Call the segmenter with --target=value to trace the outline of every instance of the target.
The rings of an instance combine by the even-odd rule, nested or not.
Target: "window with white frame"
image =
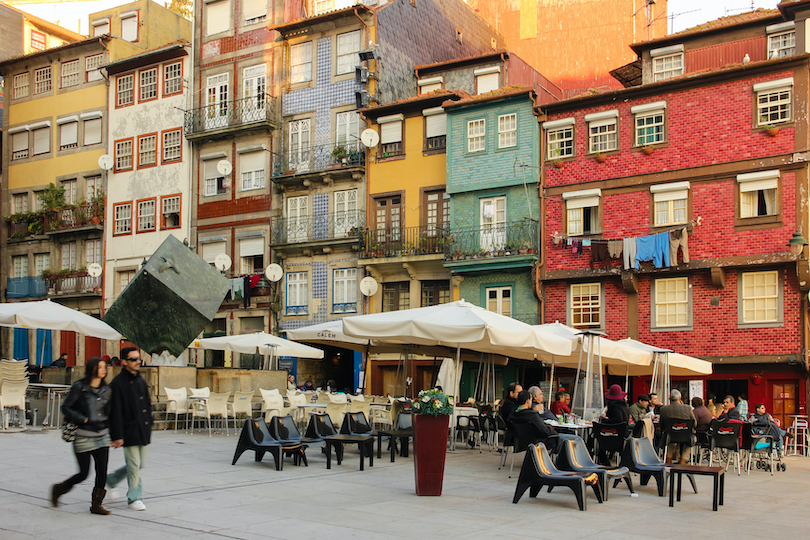
[[[359,115],[356,111],[336,113],[336,129],[335,142],[336,146],[352,147],[356,147],[359,137],[359,124],[360,126]]]
[[[28,97],[29,93],[29,73],[25,73],[14,75],[13,82],[13,95],[15,99],[20,98]]]
[[[307,314],[308,308],[308,276],[307,272],[292,272],[286,274],[286,292],[285,296],[286,304],[286,315],[298,315]]]
[[[156,163],[156,147],[157,135],[149,135],[138,138],[138,164],[139,168],[155,165]]]
[[[133,143],[132,138],[115,142],[115,170],[118,171],[132,169],[133,163],[133,157],[132,153],[133,149]]]
[[[336,57],[337,69],[336,74],[339,75],[349,73],[354,73],[356,65],[359,65],[360,37],[360,30],[337,35],[337,59]]]
[[[86,196],[86,200],[89,201],[98,195],[102,195],[103,193],[101,178],[100,176],[93,176],[85,178]]]
[[[101,112],[96,113],[84,113],[80,116],[83,120],[84,136],[84,145],[87,146],[101,143],[102,129],[102,123]]]
[[[601,190],[597,188],[588,190],[574,191],[563,193],[563,197],[566,207],[567,236],[575,236],[595,234],[600,231],[599,220],[599,210],[601,195]]]
[[[239,255],[241,262],[240,268],[242,274],[252,274],[256,272],[263,273],[264,267],[264,262],[265,240],[263,236],[255,236],[247,238],[243,238],[239,240]]]
[[[602,312],[601,283],[588,283],[584,284],[570,284],[570,325],[576,328],[599,328],[602,324]]]
[[[147,200],[138,202],[138,232],[150,231],[154,231],[156,227],[155,212],[155,208],[156,204],[154,199]]]
[[[28,212],[28,193],[23,193],[21,194],[13,194],[13,207],[15,213],[24,213]]]
[[[754,218],[768,216],[774,216],[779,213],[778,196],[779,181],[781,174],[779,170],[771,170],[737,175],[740,197],[740,218]]]
[[[35,70],[35,94],[43,93],[51,91],[52,87],[52,69],[50,65],[46,67]]]
[[[121,24],[121,38],[127,41],[133,42],[138,40],[138,32],[139,22],[138,11],[131,11],[120,14]]]
[[[102,242],[99,238],[94,240],[87,240],[85,244],[85,261],[87,265],[95,263],[98,264],[102,264],[102,260],[101,256],[102,252]]]
[[[517,145],[516,130],[516,113],[498,116],[499,148],[504,148],[513,147]]]
[[[290,81],[292,84],[310,81],[312,80],[312,42],[308,42],[296,45],[290,47]]]
[[[688,181],[665,184],[661,184],[650,186],[650,191],[653,197],[654,213],[654,220],[655,226],[666,226],[687,223],[687,210],[688,196],[690,185]]]
[[[777,323],[782,320],[781,297],[781,290],[778,270],[758,272],[745,272],[741,273],[739,292],[741,312],[738,322],[744,325],[768,323]]]
[[[267,0],[245,0],[242,5],[244,25],[248,25],[255,24],[266,20],[267,14]]]
[[[61,270],[73,270],[77,268],[77,246],[76,242],[62,243],[60,247],[61,251]]]
[[[683,75],[684,71],[683,58],[684,60],[683,52],[669,55],[656,57],[653,58],[653,77],[654,81],[658,81],[667,79],[678,76]]]
[[[47,47],[47,38],[46,34],[37,31],[32,29],[30,32],[30,44],[32,49],[40,51],[44,51]]]
[[[33,151],[33,155],[41,155],[50,152],[51,147],[50,142],[51,137],[50,134],[50,122],[46,122],[46,127],[37,127],[31,126],[32,128],[34,145]]]
[[[759,83],[753,85],[753,89],[756,95],[757,107],[757,126],[764,126],[775,125],[792,121],[792,101],[793,77]]]
[[[61,88],[65,88],[75,86],[80,83],[80,72],[79,59],[61,63]]]
[[[476,120],[468,121],[467,140],[468,138],[468,153],[486,151],[486,119],[478,119]]]
[[[205,35],[209,36],[230,30],[230,20],[231,8],[229,0],[220,0],[205,3],[204,9],[205,11]]]
[[[34,192],[34,208],[36,211],[40,211],[44,209],[44,204],[42,200],[43,194],[44,196],[44,191],[40,190]]]
[[[164,66],[163,65],[164,75],[164,89],[163,91],[164,95],[169,95],[179,93],[182,91],[183,84],[182,73],[182,62],[175,62]]]
[[[23,255],[21,256],[16,256],[12,257],[13,269],[13,277],[16,278],[28,277],[28,255]]]
[[[85,58],[85,64],[86,78],[87,82],[102,80],[103,78],[100,71],[100,67],[103,62],[103,54],[97,54]]]
[[[41,276],[44,271],[50,269],[50,253],[40,253],[34,255],[35,268],[36,276]]]
[[[181,199],[180,195],[162,197],[161,200],[162,209],[161,210],[162,224],[161,229],[167,229],[176,228],[180,227],[181,223],[180,219],[181,215]]]
[[[610,110],[586,115],[585,120],[588,126],[588,145],[589,153],[593,154],[612,151],[618,149],[618,110]]]
[[[506,286],[504,287],[492,287],[486,288],[487,304],[487,310],[509,317],[512,316],[513,301],[512,296],[512,286]]]
[[[64,190],[64,197],[66,204],[70,205],[74,205],[78,203],[78,185],[76,180],[70,180],[61,182],[61,186]]]
[[[795,55],[796,51],[795,45],[796,41],[795,23],[793,20],[772,25],[766,26],[766,32],[768,36],[768,59],[778,58]]]
[[[265,188],[265,153],[261,151],[240,154],[240,167],[242,183],[241,188],[242,191],[261,189]]]
[[[132,280],[136,274],[136,271],[132,270],[127,271],[117,271],[116,274],[117,277],[115,285],[118,293],[119,294],[125,289]]]
[[[404,115],[400,114],[378,117],[377,121],[380,126],[380,139],[381,157],[399,156],[403,154],[403,131]]]
[[[176,161],[181,159],[181,148],[182,140],[181,129],[168,131],[163,133],[163,162],[169,162]]]
[[[498,89],[500,86],[500,67],[496,66],[477,69],[474,72],[476,91],[477,95],[488,93]]]
[[[426,94],[443,88],[444,80],[444,76],[439,76],[423,79],[419,79],[417,82],[419,90],[420,95]]]
[[[78,147],[78,117],[76,116],[60,119],[56,122],[59,126],[59,149],[64,150]]]
[[[333,313],[343,313],[356,312],[357,294],[357,272],[356,268],[348,268],[346,269],[337,269],[333,271]]]
[[[11,141],[12,149],[11,159],[14,160],[27,158],[29,155],[29,140],[30,136],[28,129],[21,129],[16,131],[11,131]]]
[[[688,327],[690,323],[690,293],[689,281],[687,277],[679,277],[675,278],[654,279],[654,327],[658,328],[681,327]]]
[[[423,110],[422,113],[425,119],[425,149],[430,150],[440,150],[446,148],[447,120],[447,116],[442,106]]]
[[[157,68],[151,68],[153,69],[144,70],[139,73],[140,80],[139,91],[140,96],[138,101],[145,101],[153,99],[157,97],[157,91],[158,73]]]
[[[93,28],[93,36],[98,36],[110,33],[110,20],[111,19],[107,18],[102,19],[94,20],[91,24]]]
[[[118,107],[129,105],[133,104],[134,96],[133,88],[134,84],[134,74],[127,74],[129,75],[117,76],[117,86],[116,103]]]
[[[563,159],[574,156],[574,126],[575,122],[573,118],[566,118],[543,123],[543,128],[546,132],[547,160],[553,160]]]
[[[225,241],[215,241],[212,239],[205,239],[205,243],[201,247],[201,256],[203,260],[212,265],[215,263],[216,257],[222,254],[227,254],[227,245]]]
[[[665,124],[666,102],[661,101],[631,107],[631,112],[634,116],[635,136],[634,138],[636,146],[642,146],[664,142],[666,139]]]
[[[204,169],[205,173],[203,195],[206,196],[213,196],[227,193],[227,189],[225,185],[225,178],[217,169],[217,160],[212,159],[205,161]]]

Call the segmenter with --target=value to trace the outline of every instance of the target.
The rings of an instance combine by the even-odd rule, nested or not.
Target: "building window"
[[[567,236],[575,236],[595,234],[600,231],[599,220],[599,210],[601,194],[601,189],[595,189],[567,192],[562,195],[566,205],[567,225]]]
[[[77,181],[75,180],[61,182],[61,186],[64,190],[64,195],[65,201],[67,205],[73,205],[77,204],[78,200]]]
[[[14,160],[27,158],[29,155],[29,132],[26,130],[12,133],[11,135],[12,149],[11,159]]]
[[[30,40],[30,44],[32,49],[40,51],[44,51],[47,47],[47,36],[39,31],[31,30]]]
[[[204,7],[205,13],[205,35],[209,36],[228,31],[230,28],[231,9],[229,0],[221,0],[219,1],[206,3]]]
[[[263,236],[247,238],[239,240],[239,253],[241,261],[241,272],[244,274],[251,274],[255,272],[263,273],[264,267],[264,260],[265,240]]]
[[[81,116],[87,119],[84,120],[84,145],[87,146],[102,143],[102,122],[101,113],[90,113],[88,115],[99,116],[95,118],[89,118],[84,115]]]
[[[509,317],[512,317],[512,287],[506,286],[508,287],[491,287],[486,289],[487,305],[487,310]]]
[[[493,67],[477,69],[474,71],[476,91],[477,95],[488,93],[497,90],[500,86],[500,68],[496,66]]]
[[[613,110],[590,114],[585,116],[585,120],[588,125],[588,147],[591,154],[613,151],[618,149],[618,131],[617,127],[618,119],[618,111]]]
[[[121,24],[121,38],[130,42],[134,42],[138,40],[138,29],[139,25],[138,18],[138,11],[132,11],[120,14]]]
[[[783,321],[782,310],[782,298],[779,272],[775,271],[751,272],[744,272],[740,273],[738,293],[740,300],[740,314],[738,320],[739,325],[751,325],[758,326],[779,324]]]
[[[333,313],[353,313],[357,311],[357,302],[356,298],[357,290],[356,268],[349,268],[345,269],[337,269],[333,271],[333,304],[332,309]]]
[[[41,155],[50,152],[50,126],[34,129],[33,130],[34,148],[33,155]]]
[[[103,79],[100,68],[103,62],[103,54],[94,55],[86,57],[85,62],[85,69],[87,82],[97,81]]]
[[[86,192],[86,200],[90,201],[93,198],[98,195],[103,195],[103,192],[101,178],[100,176],[94,176],[85,178]]]
[[[59,149],[64,150],[78,147],[78,118],[74,116],[75,120],[67,119],[57,121],[59,125]]]
[[[116,106],[119,107],[130,105],[133,103],[134,97],[133,89],[134,83],[134,74],[127,74],[129,75],[117,76],[117,91]]]
[[[80,72],[79,59],[62,63],[61,66],[61,87],[64,88],[75,86],[80,83]]]
[[[95,240],[87,240],[85,244],[85,261],[88,265],[94,263],[98,264],[102,264],[101,254],[102,246],[102,242],[99,238]]]
[[[359,115],[355,112],[336,113],[336,131],[335,144],[338,146],[356,148],[359,137]]]
[[[312,42],[308,42],[290,47],[290,80],[292,84],[310,81],[312,80]]]
[[[636,146],[642,146],[664,142],[666,138],[665,135],[665,120],[666,102],[656,102],[647,104],[631,107],[631,112],[634,116],[635,126],[635,142]]]
[[[115,142],[115,172],[121,171],[132,170],[133,166],[133,141],[131,138]]]
[[[157,68],[151,68],[153,69],[144,70],[139,73],[140,84],[139,89],[140,89],[139,94],[140,94],[139,101],[148,101],[157,98],[157,85],[158,73]]]
[[[161,229],[168,229],[179,228],[181,225],[181,195],[173,195],[169,196],[161,197]]]
[[[267,0],[246,0],[243,5],[243,14],[244,24],[247,25],[255,24],[266,20],[267,12]]]
[[[485,151],[486,147],[485,139],[486,135],[486,119],[479,119],[468,122],[468,132],[467,136],[468,140],[468,153]]]
[[[155,198],[138,202],[138,225],[137,232],[154,231],[156,228],[155,209],[156,203]]]
[[[423,110],[422,113],[425,119],[425,150],[444,150],[446,147],[447,117],[443,108],[439,107]]]
[[[20,98],[28,97],[29,93],[29,75],[26,71],[26,73],[15,75],[13,79],[13,83],[14,87],[13,94],[15,99]]]
[[[359,58],[358,53],[360,50],[360,30],[337,35],[337,75],[349,73],[354,73],[356,65],[359,65]]]
[[[567,118],[544,123],[543,128],[546,132],[547,160],[556,160],[574,156],[574,118]]]
[[[419,90],[419,95],[421,95],[443,89],[444,80],[443,76],[438,76],[425,79],[419,79],[417,82]]]
[[[216,167],[217,161],[215,160],[206,160],[204,168],[205,172],[204,187],[203,192],[204,196],[213,196],[227,193],[227,189],[225,183],[225,178],[218,171]]]
[[[778,193],[780,174],[780,170],[773,170],[737,175],[737,182],[739,187],[740,205],[739,218],[754,218],[768,216],[774,216],[779,214]]]
[[[137,273],[134,271],[116,271],[117,276],[116,285],[117,293],[120,294],[128,285],[132,280]]]
[[[93,36],[98,36],[110,33],[110,18],[105,18],[103,19],[96,20],[91,23],[93,30]]]
[[[403,155],[403,129],[404,115],[398,114],[378,118],[377,121],[380,126],[381,158]]]
[[[206,242],[201,247],[201,257],[208,263],[213,266],[218,255],[223,254],[227,254],[227,245],[225,241],[206,241],[210,239],[202,239]]]
[[[156,157],[157,153],[156,148],[157,134],[151,134],[153,135],[139,136],[138,139],[138,168],[142,168],[156,165]]]
[[[28,212],[28,196],[27,192],[22,194],[13,194],[13,207],[15,213],[24,213]]]
[[[764,126],[785,123],[792,121],[792,98],[793,78],[788,78],[755,84],[753,88],[756,94],[757,106],[757,126]]]
[[[22,256],[16,256],[12,257],[13,267],[13,277],[17,278],[28,277],[28,258],[27,254]]]
[[[666,226],[687,223],[687,209],[689,186],[689,182],[679,182],[675,183],[654,185],[649,188],[653,196],[654,216],[654,222],[655,226]]]
[[[181,148],[182,142],[182,129],[176,129],[174,130],[166,131],[162,133],[163,141],[163,155],[162,159],[163,163],[178,161],[182,160],[182,152]]]
[[[176,62],[163,66],[164,72],[164,90],[163,92],[164,96],[181,93],[183,89],[182,68],[182,62]]]
[[[52,87],[52,70],[50,66],[35,70],[35,94],[43,93],[51,91]]]
[[[264,152],[243,153],[240,158],[240,167],[242,180],[241,189],[243,191],[261,189],[265,188],[265,156]]]
[[[286,274],[286,315],[306,315],[308,311],[308,287],[307,272],[295,272]]]
[[[516,113],[504,115],[498,117],[499,123],[498,127],[499,135],[499,148],[505,148],[517,146],[516,129]]]
[[[796,51],[795,46],[796,38],[796,34],[795,30],[787,32],[768,35],[768,59],[778,58],[795,55]],[[790,24],[795,24],[792,20]]]
[[[690,292],[689,281],[687,277],[679,277],[677,278],[656,279],[653,284],[654,308],[653,320],[655,329],[668,328],[691,327],[690,304]]]
[[[399,311],[410,308],[410,282],[407,281],[403,282],[383,283],[383,312]]]
[[[73,270],[77,269],[77,246],[76,242],[71,242],[67,243],[61,244],[61,270]]]
[[[51,266],[50,261],[50,255],[51,254],[47,253],[34,254],[35,264],[35,268],[36,276],[41,276],[45,270],[49,270]]]
[[[576,328],[600,328],[602,320],[601,283],[588,283],[586,284],[574,284],[570,285],[570,325]]]
[[[449,231],[449,217],[450,195],[443,190],[426,193],[424,204],[426,220],[426,234],[430,237],[438,236],[440,228]]]
[[[653,58],[653,77],[654,81],[658,81],[682,75],[684,73],[683,58],[683,52],[671,55],[663,56]]]
[[[421,282],[421,307],[427,307],[447,303],[451,301],[450,288],[448,280],[427,280]]]

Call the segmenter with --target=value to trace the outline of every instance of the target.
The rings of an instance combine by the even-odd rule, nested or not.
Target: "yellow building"
[[[2,159],[2,230],[0,234],[0,288],[4,298],[22,301],[47,297],[94,315],[101,315],[101,279],[87,275],[87,266],[93,263],[103,264],[103,216],[105,173],[99,163],[99,157],[106,153],[107,109],[107,85],[101,65],[141,52],[137,46],[106,34],[1,62],[0,75],[4,77],[6,87],[3,129],[5,141]],[[68,353],[71,362],[98,354],[102,348],[99,341],[62,332],[60,336],[54,336],[54,345]],[[10,339],[3,339],[3,357],[10,357]]]
[[[0,3],[0,33],[3,37],[0,47],[0,60],[41,51],[84,39],[84,36],[3,3]]]
[[[89,19],[89,35],[94,36],[109,34],[119,37],[137,46],[142,50],[151,50],[163,45],[180,39],[184,39],[190,42],[192,38],[192,25],[191,21],[150,0],[138,0],[131,3],[90,14]]]

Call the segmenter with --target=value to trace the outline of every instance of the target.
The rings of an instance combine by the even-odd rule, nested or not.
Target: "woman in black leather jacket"
[[[110,388],[104,381],[107,371],[107,364],[99,358],[91,358],[85,367],[85,378],[73,384],[61,409],[67,422],[72,422],[78,425],[73,446],[79,467],[79,472],[63,482],[52,486],[51,493],[51,502],[54,507],[58,506],[59,497],[69,491],[77,484],[85,480],[89,474],[91,457],[95,462],[96,475],[90,511],[95,514],[106,515],[111,513],[101,506],[106,492],[105,487],[110,446],[111,442],[108,426],[110,403],[112,393]]]

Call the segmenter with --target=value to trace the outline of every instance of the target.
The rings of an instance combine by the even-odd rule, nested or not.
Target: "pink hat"
[[[622,391],[621,386],[617,384],[613,384],[610,388],[608,392],[605,393],[605,399],[616,400],[624,399],[627,395],[627,393]]]

